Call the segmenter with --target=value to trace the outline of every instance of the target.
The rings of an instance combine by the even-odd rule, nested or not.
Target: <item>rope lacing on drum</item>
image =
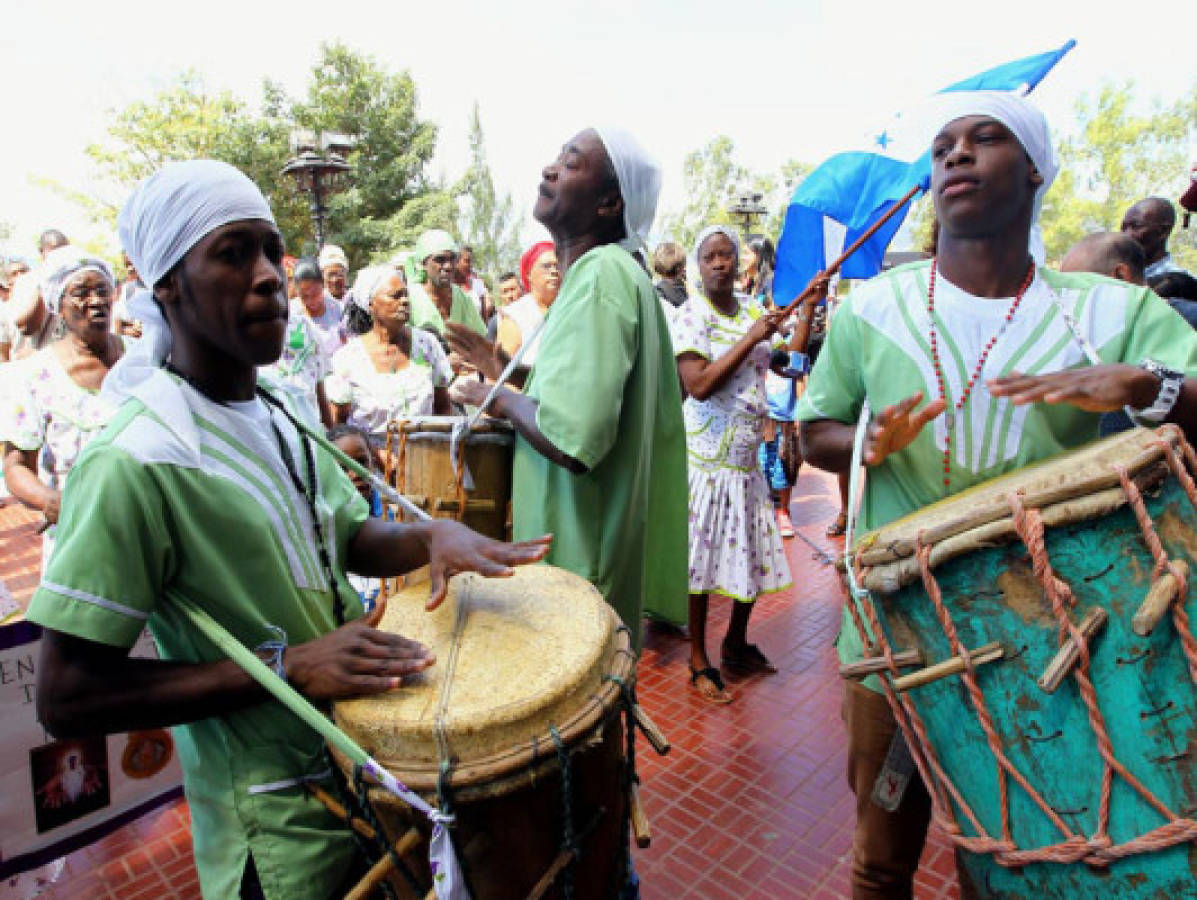
[[[623,877],[625,886],[632,882],[632,867],[630,837],[630,809],[632,801],[632,786],[640,781],[636,769],[635,746],[636,724],[633,712],[636,701],[634,686],[621,676],[608,674],[603,679],[619,686],[623,705],[626,747],[622,779],[622,786],[628,810],[621,820],[620,844],[624,856]],[[631,632],[626,626],[621,625],[617,631]]]
[[[376,840],[385,855],[389,855],[396,869],[402,876],[416,896],[422,896],[423,892],[415,878],[397,852],[394,846],[386,837],[386,833],[376,815],[368,797],[369,785],[365,778],[365,772],[362,766],[356,765],[353,771],[353,785],[363,817],[375,832]],[[380,883],[386,896],[392,900],[395,895],[390,885],[384,880]]]
[[[1073,639],[1079,648],[1079,659],[1072,672],[1104,765],[1097,830],[1088,838],[1071,830],[1005,754],[971,664],[931,570],[930,547],[918,535],[917,557],[924,586],[953,652],[967,661],[962,679],[996,763],[1002,838],[991,837],[943,768],[928,737],[926,725],[908,695],[894,690],[892,679],[900,673],[870,593],[864,590],[852,592],[859,603],[846,604],[855,627],[866,643],[871,633],[888,668],[880,683],[896,718],[908,736],[915,763],[931,794],[937,820],[959,848],[976,853],[989,853],[1000,866],[1019,867],[1037,863],[1085,864],[1101,867],[1128,856],[1156,851],[1197,840],[1197,820],[1177,816],[1116,758],[1090,673],[1090,652],[1070,613],[1076,603],[1070,587],[1054,573],[1046,549],[1043,520],[1038,510],[1026,508],[1017,492],[1010,499],[1013,526],[1032,557],[1032,569],[1051,604],[1060,643]],[[1197,684],[1197,644],[1184,603],[1184,576],[1168,558],[1139,489],[1123,466],[1113,467],[1154,562],[1155,576],[1167,570],[1180,584],[1179,598],[1172,606],[1173,618],[1193,682]],[[1113,777],[1115,773],[1165,820],[1162,826],[1116,845],[1108,835]],[[1007,779],[1013,780],[1042,811],[1062,835],[1061,842],[1023,850],[1013,842]],[[1197,486],[1166,441],[1163,454],[1194,509],[1197,505]],[[1176,428],[1170,428],[1189,465],[1197,469],[1197,455]],[[958,807],[977,835],[965,836],[956,818]],[[854,581],[862,581],[863,569],[858,555],[850,561]]]
[[[562,782],[561,790],[563,823],[560,849],[567,854],[569,859],[562,873],[562,884],[563,896],[568,900],[572,900],[574,893],[574,873],[580,854],[580,849],[576,841],[572,803],[573,795],[571,762],[569,753],[555,725],[550,723],[549,732],[555,745]]]

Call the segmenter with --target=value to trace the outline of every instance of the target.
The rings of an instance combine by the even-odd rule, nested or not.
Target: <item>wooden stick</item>
[[[559,852],[542,877],[534,886],[527,896],[527,900],[540,900],[552,885],[558,876],[573,859],[575,855],[573,851],[563,849]],[[601,807],[588,824],[575,835],[575,843],[580,845],[598,825],[606,810]]]
[[[671,744],[663,733],[638,704],[633,704],[631,710],[634,719],[657,753],[662,756],[668,754],[671,748]]]
[[[394,867],[394,860],[392,854],[388,852],[376,863],[370,869],[362,879],[346,896],[345,900],[365,900],[371,893],[388,875]],[[394,846],[394,854],[401,857],[413,849],[423,839],[420,833],[416,828],[411,828],[401,836]]]
[[[1132,628],[1135,634],[1141,637],[1149,636],[1162,619],[1179,593],[1179,584],[1175,576],[1166,570],[1152,585],[1132,621]],[[1186,561],[1180,559],[1172,561],[1172,565],[1183,574],[1187,586],[1190,568]]]
[[[844,262],[866,242],[910,201],[921,189],[921,185],[916,184],[850,246],[844,250],[838,258],[824,270],[815,275],[801,294],[785,308],[785,315],[792,313],[798,305],[816,292],[815,285],[820,281],[838,272]]]
[[[1039,686],[1047,693],[1054,693],[1076,664],[1080,655],[1080,648],[1071,635],[1060,648],[1038,681]],[[1103,607],[1092,607],[1086,613],[1077,626],[1087,646],[1095,635],[1108,622],[1108,614]]]
[[[852,679],[887,670],[889,665],[884,656],[872,656],[853,663],[841,665],[839,669],[839,676],[844,679]],[[918,649],[898,651],[893,654],[894,663],[901,667],[919,665],[923,664],[922,655]]]
[[[652,837],[650,824],[640,796],[639,783],[632,780],[629,802],[631,822],[633,832],[637,846],[642,849],[648,848],[651,844]]]
[[[962,673],[966,670],[964,659],[960,656],[954,656],[933,665],[897,678],[893,683],[894,689],[900,692],[923,686],[950,676]],[[1001,659],[1005,652],[1000,642],[994,641],[970,652],[971,663],[975,666],[990,663]]]
[[[374,840],[376,836],[374,828],[358,817],[349,817],[345,808],[325,790],[310,782],[305,782],[303,786],[312,796],[320,802],[337,818],[342,821],[347,821],[354,830],[368,840]]]

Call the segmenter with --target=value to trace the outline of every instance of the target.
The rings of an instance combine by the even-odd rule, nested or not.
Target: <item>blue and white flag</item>
[[[787,211],[778,245],[773,291],[776,302],[782,306],[799,296],[814,275],[823,270],[916,184],[926,191],[930,181],[931,161],[925,133],[899,114],[873,136],[868,150],[835,154],[806,177],[795,191]],[[1070,40],[1060,48],[997,66],[944,88],[940,93],[951,91],[1002,90],[1028,94],[1077,42]],[[840,274],[847,278],[869,278],[879,273],[886,249],[905,219],[906,209],[896,215],[843,264]]]

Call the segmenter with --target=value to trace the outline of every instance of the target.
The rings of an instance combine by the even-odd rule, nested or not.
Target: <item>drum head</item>
[[[392,693],[336,704],[335,721],[381,763],[416,789],[434,782],[439,760],[436,731],[444,691],[448,696],[443,728],[457,772],[486,769],[492,777],[504,768],[514,769],[531,745],[535,756],[551,755],[550,724],[562,731],[586,718],[592,727],[610,701],[612,684],[604,679],[617,662],[614,658],[627,641],[618,640],[618,618],[591,583],[556,567],[539,565],[519,567],[512,578],[489,579],[470,573],[453,577],[447,599],[434,613],[424,611],[429,585],[415,585],[390,598],[380,627],[422,642],[436,653],[437,664]]]

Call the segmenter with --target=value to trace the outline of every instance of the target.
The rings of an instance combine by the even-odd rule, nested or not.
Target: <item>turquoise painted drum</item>
[[[1172,898],[1197,896],[1197,822],[1197,691],[1171,610],[1146,638],[1135,633],[1131,622],[1152,584],[1155,562],[1114,467],[1123,466],[1140,489],[1154,527],[1170,560],[1190,562],[1197,579],[1197,511],[1166,457],[1183,460],[1186,447],[1178,430],[1167,426],[1155,432],[1138,429],[989,482],[863,537],[857,545],[861,577],[892,649],[920,649],[925,666],[955,655],[917,567],[917,538],[932,546],[932,573],[964,647],[973,650],[996,640],[1006,656],[974,670],[1002,752],[1071,833],[1077,856],[1110,864],[1038,861],[1015,868],[1003,854],[963,852],[962,882],[979,896],[1042,898]],[[1116,848],[1155,832],[1167,846],[1114,859],[1103,853],[1098,839],[1104,767],[1097,737],[1073,673],[1051,694],[1037,684],[1059,649],[1059,622],[1010,515],[1010,494],[1018,491],[1026,507],[1041,510],[1046,527],[1045,546],[1052,569],[1071,589],[1076,601],[1069,614],[1074,623],[1095,605],[1108,612],[1108,623],[1091,639],[1089,672],[1114,756],[1171,814],[1166,817],[1123,778],[1113,774],[1108,810],[1108,842]],[[905,692],[922,721],[930,749],[989,837],[1002,839],[997,762],[962,677],[956,674]],[[1010,835],[1019,852],[1064,844],[1069,838],[1021,787],[1008,778]],[[941,800],[938,818],[957,822],[961,836],[978,837],[978,831],[954,800],[946,817]],[[1195,587],[1182,600],[1196,623]],[[920,741],[906,729],[912,748]]]

